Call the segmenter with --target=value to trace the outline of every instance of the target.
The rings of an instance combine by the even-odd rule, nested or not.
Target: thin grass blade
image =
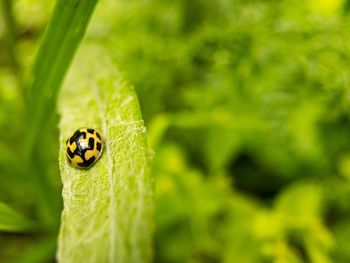
[[[7,205],[3,203],[0,202],[0,231],[9,232],[29,232],[34,231],[37,227],[34,222],[25,216],[11,208]]]

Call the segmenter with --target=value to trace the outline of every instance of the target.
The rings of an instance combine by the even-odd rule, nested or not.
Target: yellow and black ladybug
[[[69,163],[73,166],[77,168],[90,168],[100,157],[103,150],[103,141],[101,136],[95,129],[87,128],[79,128],[66,142],[66,153]]]

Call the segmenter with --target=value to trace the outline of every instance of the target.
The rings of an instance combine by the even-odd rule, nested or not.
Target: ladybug
[[[80,168],[89,168],[94,165],[100,157],[102,153],[103,149],[103,141],[101,135],[95,129],[87,128],[81,128],[76,130],[74,134],[69,138],[67,139],[66,144],[66,154],[68,161],[73,167]]]

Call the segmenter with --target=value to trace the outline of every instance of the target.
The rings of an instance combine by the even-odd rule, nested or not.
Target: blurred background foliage
[[[350,262],[350,48],[350,0],[299,0],[169,0],[135,0],[123,1],[101,0],[89,28],[86,41],[96,41],[108,50],[121,71],[137,90],[148,132],[150,146],[154,151],[153,171],[156,190],[156,223],[154,262],[274,262],[278,263],[301,262],[324,263],[333,262],[342,263]],[[57,165],[58,147],[58,132],[53,124],[49,138],[41,145],[45,159],[43,173],[49,183],[48,199],[57,200],[57,207],[47,216],[36,195],[38,186],[31,171],[21,166],[23,141],[26,131],[24,119],[25,111],[19,88],[34,58],[39,38],[53,7],[52,1],[30,0],[12,1],[15,30],[11,30],[11,20],[3,0],[0,30],[0,200],[38,223],[40,231],[32,234],[15,233],[10,229],[0,234],[0,262],[49,262],[53,260],[60,213],[60,183]]]

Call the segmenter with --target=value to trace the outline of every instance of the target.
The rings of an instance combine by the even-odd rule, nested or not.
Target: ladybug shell
[[[103,141],[101,136],[95,129],[85,128],[79,128],[66,142],[66,155],[70,164],[74,167],[79,168],[90,168],[100,157],[103,150]]]

